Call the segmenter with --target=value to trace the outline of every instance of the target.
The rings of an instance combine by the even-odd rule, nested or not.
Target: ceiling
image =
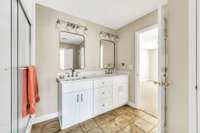
[[[156,27],[152,29],[141,33],[140,36],[140,48],[145,49],[157,49],[158,47],[158,27]]]
[[[88,20],[97,24],[99,24],[116,30],[144,15],[156,9],[160,4],[164,4],[167,3],[167,0],[37,0],[37,3],[66,13],[80,18]]]

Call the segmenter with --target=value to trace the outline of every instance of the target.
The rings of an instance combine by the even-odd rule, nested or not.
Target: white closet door
[[[0,24],[0,34],[1,38],[0,51],[0,91],[1,89],[0,98],[0,122],[0,133],[10,133],[11,125],[11,75],[10,77],[11,73],[11,18],[11,1],[9,0],[3,0],[1,1],[0,10],[0,17],[1,15]]]
[[[200,94],[199,90],[200,84],[200,0],[197,0],[197,28],[196,26],[197,30],[197,47],[196,45],[197,49],[197,67],[196,65],[197,69],[197,81],[196,79],[198,88],[197,95],[197,110],[198,108],[197,117],[198,117],[197,124],[198,127],[197,130],[198,133],[200,132]]]
[[[20,133],[21,133],[25,132],[27,125],[29,121],[29,116],[22,118],[22,80],[22,75],[23,67],[25,67],[29,66],[31,62],[30,58],[31,52],[30,54],[31,42],[30,38],[31,32],[31,26],[27,17],[23,9],[22,5],[19,4],[18,13],[18,68],[19,66],[18,73],[18,117],[19,115],[18,122],[18,128]]]

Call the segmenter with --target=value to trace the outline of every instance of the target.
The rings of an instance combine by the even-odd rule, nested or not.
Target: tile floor
[[[62,130],[60,130],[58,119],[54,119],[34,125],[33,125],[32,129],[32,133],[156,133],[157,123],[157,119],[154,117],[148,114],[136,109],[132,108],[128,106],[124,106],[114,110],[101,115],[69,128]]]

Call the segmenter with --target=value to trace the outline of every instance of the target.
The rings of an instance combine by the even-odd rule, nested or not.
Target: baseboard
[[[30,121],[27,126],[25,132],[26,133],[31,133],[32,125],[31,121]]]
[[[130,101],[129,100],[128,104],[130,107],[137,108],[137,107],[134,102]]]
[[[59,117],[58,116],[58,112],[54,112],[56,113],[52,113],[50,114],[44,115],[37,117],[33,118],[31,122],[32,125],[35,124],[46,121],[52,119]]]

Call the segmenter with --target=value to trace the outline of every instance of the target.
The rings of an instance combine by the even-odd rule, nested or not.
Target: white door
[[[24,68],[22,67],[26,67],[30,65],[31,63],[31,37],[31,25],[25,13],[21,4],[19,4],[18,13],[18,58],[18,79],[18,132],[25,132],[30,119],[29,116],[23,117],[22,116],[22,94],[23,96],[22,87],[22,73]]]
[[[197,18],[196,23],[197,21],[196,29],[197,27],[196,35],[197,33],[196,37],[197,37],[196,41],[197,39],[196,45],[197,49],[196,53],[197,51],[196,56],[197,56],[196,59],[197,60],[196,64],[197,76],[196,74],[197,79],[196,80],[197,84],[196,82],[197,86],[197,110],[198,110],[196,114],[197,118],[198,117],[196,121],[197,121],[197,131],[195,131],[199,133],[200,131],[200,93],[199,89],[200,85],[200,25],[199,27],[200,21],[200,2],[199,0],[195,1],[197,2],[197,10],[196,8],[197,13],[196,14]]]
[[[92,89],[89,89],[82,91],[79,93],[80,99],[80,122],[81,122],[88,119],[92,116],[93,108],[92,109],[93,105],[93,104],[92,100],[93,101],[92,97],[93,93],[92,95]]]
[[[0,98],[0,106],[1,110],[0,117],[0,132],[3,133],[10,133],[11,131],[11,106],[10,108],[11,102],[11,63],[10,65],[11,59],[11,52],[10,54],[11,48],[11,24],[11,1],[6,0],[2,0],[4,1],[1,1],[0,12],[1,15],[0,28],[1,43],[0,48],[0,62],[1,60],[0,67],[0,91],[1,89]]]
[[[167,84],[166,83],[166,55],[165,50],[166,38],[165,31],[166,33],[165,24],[166,19],[165,16],[165,8],[161,6],[157,9],[158,13],[158,24],[155,26],[158,27],[158,34],[157,41],[158,39],[157,48],[157,52],[156,56],[157,61],[156,66],[153,67],[158,69],[156,70],[157,75],[155,79],[153,78],[154,83],[157,84],[156,91],[155,95],[156,94],[157,95],[156,100],[153,99],[152,101],[155,101],[156,107],[158,109],[156,109],[158,120],[158,133],[164,133],[165,131],[165,89]],[[152,82],[151,76],[148,73],[146,77],[142,75],[140,69],[144,69],[142,67],[146,66],[147,65],[142,65],[144,66],[140,67],[141,62],[140,61],[140,45],[139,47],[140,41],[140,34],[143,33],[145,32],[143,31],[149,31],[147,30],[152,29],[152,27],[151,27],[147,28],[146,28],[137,32],[136,31],[136,35],[135,58],[136,65],[135,70],[135,101],[136,107],[140,109],[140,108],[142,104],[142,94],[140,89],[141,85],[141,82],[139,81],[147,81],[145,80]],[[145,46],[145,50],[147,49]],[[148,104],[150,102],[149,100]]]
[[[67,125],[69,126],[74,124],[78,122],[79,118],[79,105],[80,99],[79,92],[72,92],[70,93],[64,93],[63,96],[63,106],[62,104],[63,110],[63,125]]]
[[[159,32],[158,37],[159,35],[158,42],[158,79],[159,83],[158,92],[158,117],[159,121],[158,126],[158,133],[164,133],[165,131],[165,96],[166,82],[166,47],[166,27],[165,22],[166,24],[166,19],[165,8],[162,6],[158,8],[158,20]]]

